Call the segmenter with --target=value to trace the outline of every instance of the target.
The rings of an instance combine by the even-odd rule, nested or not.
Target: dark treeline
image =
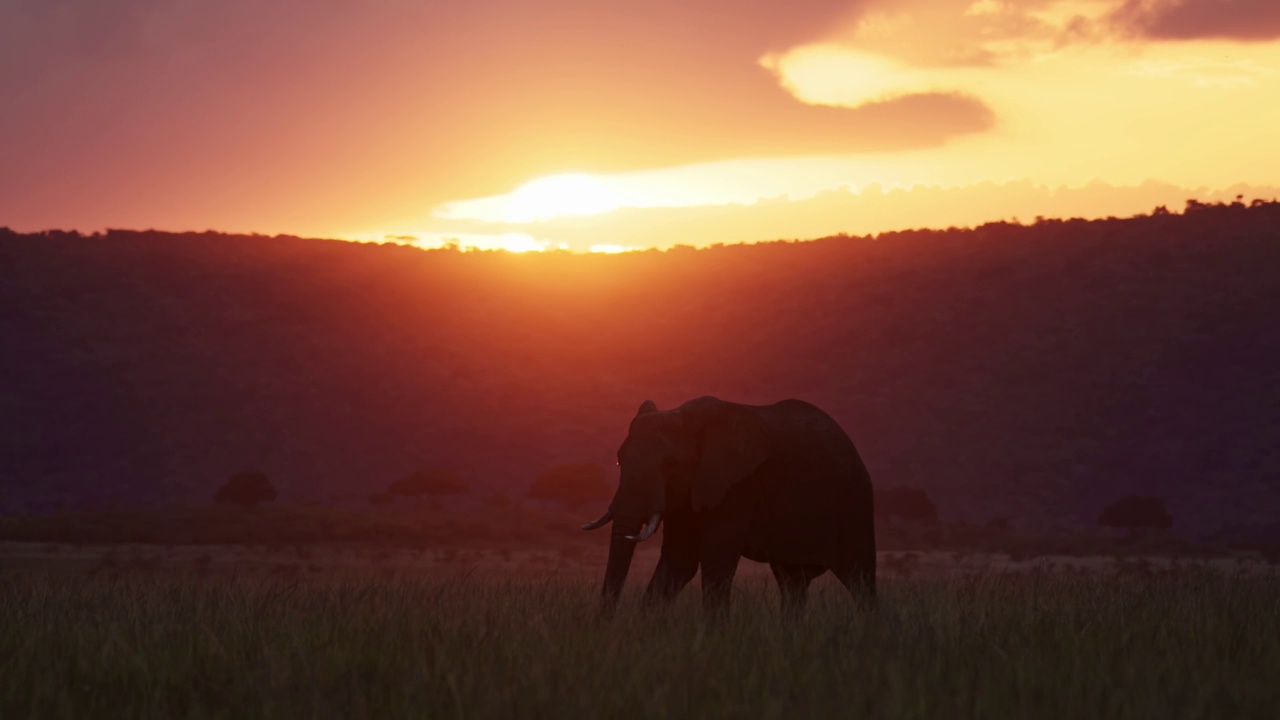
[[[562,462],[608,466],[638,404],[649,397],[665,408],[704,393],[755,404],[798,396],[827,408],[852,433],[878,485],[927,489],[943,519],[983,522],[996,515],[1035,530],[1093,526],[1100,508],[1123,495],[1163,497],[1179,531],[1193,537],[1280,533],[1280,204],[1192,205],[1185,212],[1124,219],[993,223],[981,227],[618,255],[474,253],[279,237],[143,232],[0,234],[0,510],[11,512],[100,504],[204,503],[234,471],[262,470],[276,482],[282,502],[340,497],[359,501],[418,468],[454,472],[482,493],[524,491],[541,472]]]

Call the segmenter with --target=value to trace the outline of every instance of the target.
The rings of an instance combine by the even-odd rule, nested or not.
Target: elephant
[[[872,487],[869,473],[849,436],[828,414],[806,401],[789,399],[761,407],[705,396],[663,412],[650,399],[641,405],[617,454],[620,475],[616,494],[603,516],[581,527],[590,531],[612,523],[610,546],[601,596],[602,611],[614,612],[637,544],[650,538],[662,523],[661,557],[644,593],[644,607],[670,602],[701,568],[704,612],[714,616],[728,610],[733,577],[741,557],[768,564],[779,585],[784,611],[804,609],[810,582],[830,569],[855,598],[876,604],[876,558]]]

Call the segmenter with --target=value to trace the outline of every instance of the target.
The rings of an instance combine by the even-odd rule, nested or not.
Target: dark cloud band
[[[1141,0],[1129,0],[1115,13],[1114,20],[1122,29],[1139,36],[1159,40],[1221,39],[1254,42],[1262,42],[1280,39],[1280,3],[1275,0],[1176,0],[1155,4]]]

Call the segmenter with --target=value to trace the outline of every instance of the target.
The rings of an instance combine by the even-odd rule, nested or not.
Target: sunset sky
[[[0,223],[18,230],[132,228],[278,233],[358,239],[413,238],[427,246],[451,237],[481,247],[600,249],[791,238],[1051,215],[1131,214],[1191,197],[1272,196],[1280,184],[1280,2],[1265,0],[669,0],[0,0]]]

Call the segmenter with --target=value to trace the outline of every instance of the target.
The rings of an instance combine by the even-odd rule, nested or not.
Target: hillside
[[[46,511],[59,507],[201,503],[232,471],[259,467],[277,481],[283,501],[362,497],[417,467],[453,469],[482,492],[522,493],[536,474],[553,463],[584,461],[609,464],[637,405],[649,397],[665,408],[704,393],[754,404],[798,396],[827,408],[854,437],[878,485],[917,485],[930,491],[947,521],[1009,516],[1017,527],[1044,532],[1091,524],[1101,505],[1129,492],[1165,496],[1178,530],[1196,537],[1280,532],[1280,204],[1192,205],[1185,214],[893,233],[870,237],[605,255],[473,253],[278,237],[114,231],[98,236],[0,233],[0,512]]]

